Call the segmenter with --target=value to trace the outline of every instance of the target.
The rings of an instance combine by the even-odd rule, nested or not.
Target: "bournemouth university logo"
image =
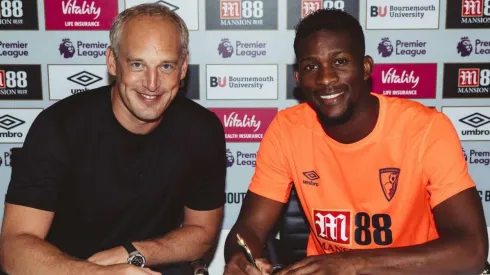
[[[398,184],[400,172],[400,168],[384,168],[379,170],[379,177],[381,188],[385,197],[388,201],[392,200],[396,192]]]
[[[320,239],[330,242],[345,245],[351,245],[351,212],[347,211],[325,210],[313,209],[313,219],[316,236]]]

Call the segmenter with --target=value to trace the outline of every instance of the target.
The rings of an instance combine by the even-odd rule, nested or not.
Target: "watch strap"
[[[131,242],[127,243],[122,246],[124,247],[128,254],[128,255],[132,253],[133,252],[138,251]]]

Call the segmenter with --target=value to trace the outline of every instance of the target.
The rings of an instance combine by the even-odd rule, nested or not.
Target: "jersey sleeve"
[[[423,155],[422,162],[424,175],[427,177],[428,181],[426,188],[430,195],[430,204],[432,208],[449,198],[467,189],[476,186],[468,172],[468,168],[457,132],[448,117],[442,113],[438,113],[433,120],[427,133],[422,149]]]
[[[256,161],[256,168],[249,187],[249,191],[261,196],[284,203],[288,202],[291,186],[292,188],[292,179],[285,152],[287,148],[286,140],[284,140],[285,132],[282,132],[281,125],[277,115],[276,117],[269,126],[260,144]]]
[[[30,207],[47,211],[55,212],[59,193],[60,187],[64,179],[67,166],[67,157],[61,133],[52,112],[45,110],[39,114],[30,127],[22,148],[16,152],[14,156],[15,160],[12,169],[11,180],[5,198],[5,202],[8,203]]]

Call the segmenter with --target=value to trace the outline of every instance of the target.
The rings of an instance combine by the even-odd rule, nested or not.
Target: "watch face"
[[[139,255],[135,255],[131,260],[130,264],[140,267],[143,267],[145,263],[145,260],[143,256]]]

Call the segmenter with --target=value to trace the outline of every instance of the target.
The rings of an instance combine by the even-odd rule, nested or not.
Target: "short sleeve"
[[[200,162],[195,166],[200,168],[196,170],[196,175],[191,175],[193,187],[188,193],[187,200],[185,205],[190,209],[203,211],[216,209],[222,207],[225,202],[226,167],[226,144],[224,130],[219,118],[213,113],[208,125],[202,127],[206,129],[199,133],[199,141],[195,141],[202,150],[198,151],[200,155],[196,158]]]
[[[278,114],[274,119],[269,126],[260,144],[258,153],[257,155],[255,171],[249,186],[249,191],[266,198],[285,203],[288,201],[292,184],[292,179],[285,153],[287,150],[287,144],[283,137],[286,133],[282,131]]]
[[[428,180],[427,189],[430,195],[430,204],[432,208],[449,198],[467,189],[475,186],[473,181],[468,172],[468,168],[457,132],[449,119],[442,113],[437,113],[429,128],[422,148],[423,152],[423,171]]]
[[[12,168],[11,180],[6,193],[5,202],[12,204],[20,205],[48,211],[55,212],[57,203],[60,186],[63,180],[67,165],[67,159],[60,131],[52,112],[45,110],[38,115],[34,121],[29,130],[22,148],[16,152],[14,165]]]

